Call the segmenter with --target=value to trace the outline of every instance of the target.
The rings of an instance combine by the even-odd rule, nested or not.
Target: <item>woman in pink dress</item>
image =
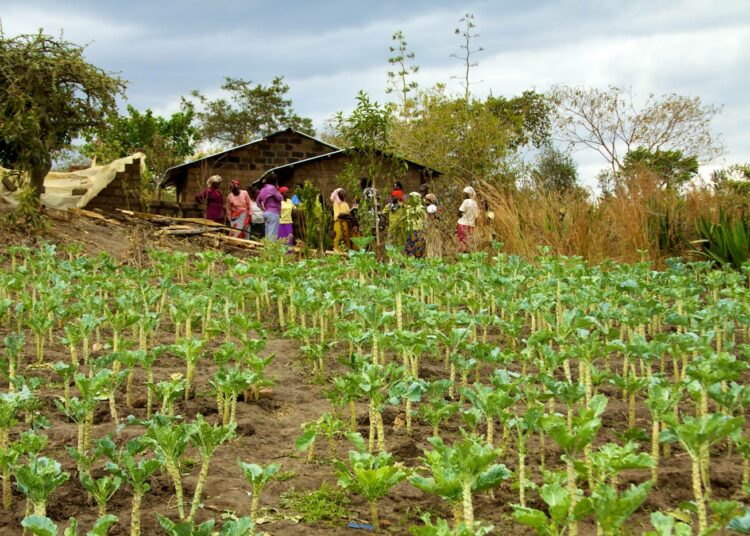
[[[241,190],[239,180],[233,179],[231,183],[230,193],[228,194],[226,202],[226,215],[231,227],[239,231],[230,234],[230,236],[245,239],[249,235],[248,231],[251,224],[251,219],[252,213],[250,196],[246,190]]]

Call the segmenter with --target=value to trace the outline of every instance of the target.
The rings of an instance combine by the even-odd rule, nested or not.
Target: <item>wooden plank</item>
[[[84,209],[76,208],[69,208],[68,211],[69,212],[76,215],[89,218],[94,219],[118,226],[122,226],[122,223],[118,221],[104,216],[96,212]]]
[[[207,233],[203,235],[205,236],[215,238],[222,242],[236,246],[241,248],[246,249],[254,250],[264,245],[260,242],[222,235],[217,233]]]
[[[145,220],[154,223],[170,224],[189,223],[218,228],[228,228],[223,224],[202,218],[184,218],[147,213],[132,211],[118,208],[116,211],[127,216]]]
[[[155,233],[158,236],[162,236],[166,235],[171,236],[187,236],[198,235],[211,232],[215,232],[216,229],[212,227],[202,227],[192,226],[174,225],[160,230]]]

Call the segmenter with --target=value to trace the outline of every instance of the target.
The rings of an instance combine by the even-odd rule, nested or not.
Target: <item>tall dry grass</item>
[[[609,259],[621,262],[634,262],[646,257],[661,266],[666,258],[678,256],[690,257],[694,251],[689,242],[696,240],[696,220],[702,216],[713,219],[729,199],[706,188],[693,188],[680,194],[659,187],[659,178],[647,173],[642,173],[628,179],[613,195],[594,202],[577,193],[543,193],[527,190],[507,192],[484,183],[479,189],[490,210],[494,213],[494,220],[484,220],[488,228],[485,233],[502,242],[506,252],[532,258],[538,254],[540,246],[546,246],[556,254],[582,257],[595,263]]]

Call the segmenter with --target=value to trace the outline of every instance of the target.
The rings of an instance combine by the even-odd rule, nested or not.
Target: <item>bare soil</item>
[[[333,526],[323,523],[311,526],[294,520],[295,512],[285,508],[280,496],[289,489],[314,490],[326,482],[333,487],[337,479],[328,461],[328,448],[324,443],[317,446],[318,456],[314,463],[306,463],[305,454],[295,451],[294,442],[304,424],[333,409],[324,394],[325,386],[314,380],[302,365],[298,342],[271,335],[263,355],[276,355],[266,371],[275,384],[256,401],[240,401],[237,408],[238,438],[219,448],[211,465],[198,520],[215,519],[219,528],[222,514],[248,515],[250,506],[249,489],[237,465],[237,458],[261,464],[279,463],[287,479],[270,483],[262,495],[262,522],[257,529],[279,536],[295,535],[354,534],[344,519]],[[49,499],[48,516],[59,523],[76,516],[83,529],[89,529],[96,517],[96,508],[78,481],[75,466],[65,449],[76,444],[76,426],[64,420],[53,403],[62,390],[43,391],[44,414],[53,425],[47,432],[50,441],[46,454],[60,461],[72,477]],[[191,242],[176,240],[161,244],[131,243],[132,228],[104,225],[86,220],[54,220],[42,238],[59,244],[80,243],[88,255],[105,251],[124,262],[132,258],[134,248],[166,246],[178,249],[194,249]],[[660,483],[653,488],[646,503],[635,515],[636,533],[649,529],[648,514],[655,510],[669,511],[692,499],[689,458],[678,448],[672,457],[661,461]],[[451,519],[448,504],[403,482],[379,503],[385,533],[406,534],[424,512]],[[418,466],[432,428],[414,419],[413,437],[406,436],[398,408],[391,408],[384,414],[388,450],[409,467]],[[484,493],[475,497],[475,518],[494,522],[497,534],[533,534],[513,522],[511,504],[518,502],[518,492],[510,479],[492,494]],[[172,485],[165,473],[155,477],[142,506],[142,534],[162,534],[155,513],[177,519]],[[727,456],[723,445],[714,451],[711,462],[712,499],[741,499],[740,464],[737,455]],[[217,419],[215,400],[208,394],[208,381],[216,370],[210,360],[204,360],[197,369],[195,398],[179,403],[175,412],[190,420],[200,413],[213,422]],[[626,430],[627,410],[614,386],[602,386],[610,401],[597,442],[618,441],[616,433]],[[144,432],[139,426],[127,427],[117,436],[105,401],[100,404],[92,435],[95,440],[111,433],[118,444]],[[124,392],[119,392],[117,409],[121,419],[128,415],[145,418],[145,375],[138,370],[135,381],[135,407],[126,407]],[[13,510],[0,512],[0,536],[20,534],[20,523],[24,516],[24,496],[15,490]],[[109,512],[118,516],[120,523],[110,534],[129,535],[130,493],[123,487],[109,504]],[[540,484],[539,439],[533,436],[528,445],[527,476]],[[176,357],[165,356],[154,368],[156,380],[166,379],[171,372],[184,372],[184,364]],[[37,244],[39,240],[0,227],[0,236],[5,244]],[[351,520],[369,521],[369,507],[360,497],[351,496]],[[191,500],[199,467],[183,467],[186,504]],[[57,342],[47,346],[46,361],[69,360],[67,350]],[[459,435],[460,417],[456,417],[441,427],[442,436],[448,442]],[[446,377],[441,363],[423,362],[423,377]],[[649,479],[646,471],[632,471],[621,480],[621,487]],[[637,425],[647,430],[651,417],[640,400],[637,407]],[[517,466],[516,452],[511,439],[502,460],[513,471]],[[559,452],[551,440],[546,441],[546,457],[560,470]],[[359,431],[366,437],[368,426],[366,407],[358,406]],[[164,324],[156,342],[166,344],[173,341],[171,326]],[[337,456],[344,458],[350,445],[343,439],[336,442]],[[580,535],[596,534],[592,521],[579,524]],[[545,508],[533,491],[528,492],[530,507]],[[33,361],[32,348],[26,349],[25,364]],[[197,464],[199,456],[190,448],[188,458]],[[331,364],[332,372],[342,371],[337,364]],[[0,328],[0,341],[8,332]],[[212,347],[222,341],[211,341]]]

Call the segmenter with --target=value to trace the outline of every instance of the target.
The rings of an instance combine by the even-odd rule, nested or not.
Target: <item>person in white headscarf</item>
[[[206,188],[200,192],[195,197],[196,203],[203,208],[204,214],[204,218],[223,224],[225,221],[225,208],[223,195],[219,188],[223,179],[218,175],[213,175],[207,179]]]
[[[464,199],[459,208],[459,218],[457,224],[457,232],[459,244],[462,250],[466,251],[468,248],[469,237],[474,233],[478,211],[478,207],[476,199],[476,192],[471,186],[467,186],[463,189]]]

